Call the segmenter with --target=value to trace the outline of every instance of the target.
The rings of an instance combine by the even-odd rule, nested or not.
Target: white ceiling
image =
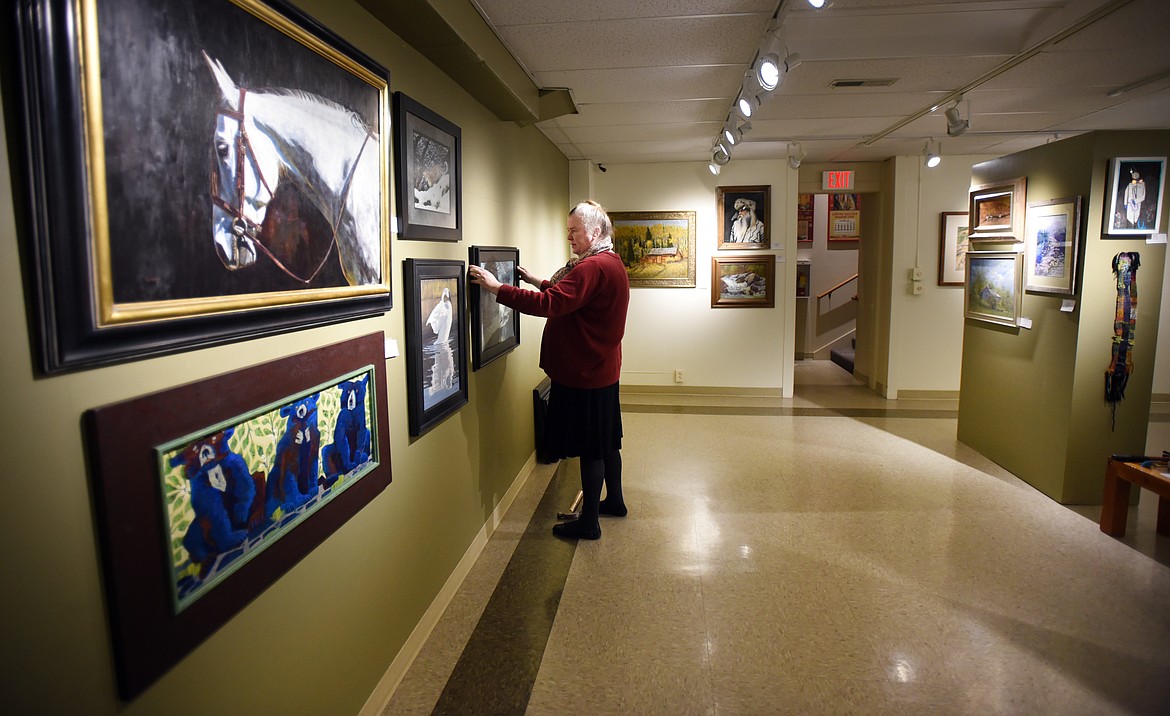
[[[599,163],[705,161],[773,17],[780,17],[787,49],[803,59],[762,107],[732,159],[786,157],[789,142],[800,142],[808,161],[864,161],[920,153],[928,137],[941,141],[943,154],[1006,154],[1093,129],[1170,129],[1170,0],[837,0],[827,9],[815,11],[803,0],[473,0],[484,18],[539,87],[570,89],[579,111],[537,124],[568,158]],[[970,120],[970,129],[960,137],[948,138],[943,110],[961,93],[960,113]],[[886,87],[832,88],[836,79],[895,79]],[[1153,77],[1153,81],[1111,99],[1106,93]]]

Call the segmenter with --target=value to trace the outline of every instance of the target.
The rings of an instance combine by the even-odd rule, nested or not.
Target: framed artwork
[[[717,249],[765,249],[770,248],[768,225],[771,220],[770,209],[770,185],[754,186],[717,186],[716,200],[720,231],[717,243]]]
[[[802,193],[798,195],[797,218],[797,243],[811,243],[813,239],[814,195],[810,193]]]
[[[1078,252],[1080,240],[1081,208],[1082,198],[1078,196],[1028,204],[1026,221],[1026,232],[1024,270],[1025,291],[1065,295],[1074,295],[1076,287],[1075,282],[1078,265]]]
[[[982,251],[967,253],[965,317],[1002,325],[1016,326],[1020,311],[1022,296],[1020,262],[1020,254],[1012,251]]]
[[[394,94],[396,179],[400,238],[408,239],[457,241],[461,239],[461,129],[400,91]]]
[[[969,195],[968,237],[970,242],[1019,242],[1023,240],[1026,191],[1026,178],[1019,178],[999,183],[982,185],[971,189]]]
[[[860,194],[852,193],[835,193],[829,195],[828,230],[828,241],[855,241],[860,239]]]
[[[84,418],[102,548],[119,694],[127,701],[141,692],[381,493],[391,480],[389,426],[385,381],[384,335],[380,332],[88,411]]]
[[[1165,179],[1166,157],[1120,157],[1110,160],[1108,186],[1106,194],[1109,205],[1104,213],[1104,234],[1126,236],[1151,234],[1160,232]]]
[[[799,261],[797,264],[796,281],[796,298],[806,298],[810,297],[811,283],[811,262],[807,261]]]
[[[969,244],[968,237],[968,212],[943,212],[940,216],[940,235],[938,286],[964,285],[966,258]]]
[[[520,344],[520,315],[518,311],[498,303],[494,295],[478,286],[468,283],[470,302],[472,358],[473,371],[478,369],[515,349]],[[512,247],[471,246],[469,250],[469,264],[480,266],[492,273],[501,283],[518,286],[519,249]]]
[[[711,301],[712,307],[775,307],[775,259],[773,255],[759,256],[743,256],[717,255],[712,258],[712,278]]]
[[[19,105],[27,206],[19,231],[27,244],[40,370],[48,373],[136,359],[382,313],[390,308],[389,257],[389,72],[292,5],[256,0],[116,0],[18,0]],[[323,164],[344,158],[347,172],[327,172]]]
[[[678,212],[609,212],[614,231],[614,249],[626,267],[631,287],[696,287],[696,211]]]
[[[409,432],[412,437],[420,437],[468,402],[468,387],[466,374],[468,334],[466,328],[467,305],[464,292],[465,266],[462,261],[430,259],[408,259],[404,262]]]

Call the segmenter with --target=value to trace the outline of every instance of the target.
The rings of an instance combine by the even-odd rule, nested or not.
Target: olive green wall
[[[1032,329],[1002,327],[968,319],[964,328],[958,437],[1053,499],[1068,504],[1100,504],[1105,461],[1110,453],[1141,453],[1145,446],[1166,245],[1146,245],[1144,238],[1133,240],[1102,239],[1101,232],[1108,158],[1119,156],[1170,156],[1170,132],[1102,132],[1079,136],[974,166],[972,186],[1025,176],[1028,203],[1082,195],[1083,229],[1076,311],[1060,312],[1063,296],[1024,293],[1022,315],[1032,320]],[[1118,406],[1116,429],[1111,429],[1110,409],[1103,399],[1105,367],[1109,364],[1116,290],[1110,264],[1113,256],[1120,251],[1140,251],[1142,262],[1138,275],[1140,294],[1134,358],[1135,368],[1124,399]]]
[[[567,160],[536,129],[499,121],[448,78],[353,2],[300,0],[303,9],[391,70],[391,89],[405,92],[461,127],[463,140],[464,238],[459,244],[392,240],[393,309],[385,316],[49,378],[34,378],[14,209],[24,198],[9,169],[24,162],[13,111],[12,58],[3,52],[5,117],[0,122],[0,360],[8,408],[0,419],[0,439],[5,457],[5,497],[0,502],[0,532],[6,545],[0,601],[5,669],[0,670],[0,689],[9,713],[162,714],[353,714],[359,711],[532,453],[531,389],[543,375],[536,365],[542,321],[524,317],[521,348],[470,376],[470,404],[419,440],[408,439],[404,357],[387,361],[393,483],[384,492],[131,704],[117,701],[90,487],[82,448],[80,418],[85,410],[371,332],[383,331],[405,349],[401,264],[406,257],[466,259],[468,245],[518,245],[524,264],[545,273],[565,261],[564,217],[569,205]]]

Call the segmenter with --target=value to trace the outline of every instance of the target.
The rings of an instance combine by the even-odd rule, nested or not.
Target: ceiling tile
[[[642,101],[725,98],[730,108],[731,94],[739,85],[743,68],[726,66],[706,67],[689,66],[669,68],[605,69],[589,69],[538,73],[537,77],[543,87],[571,87],[575,101],[582,103],[606,103],[634,99]]]
[[[592,0],[588,2],[550,2],[546,0],[474,0],[490,23],[498,27],[536,23],[573,22],[587,23],[615,19],[684,17],[743,13],[772,15],[776,8],[776,0]]]

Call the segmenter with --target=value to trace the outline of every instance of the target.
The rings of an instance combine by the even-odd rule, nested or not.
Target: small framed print
[[[394,94],[396,181],[401,238],[459,242],[462,228],[461,173],[461,128],[401,92]]]
[[[461,260],[410,259],[404,261],[406,321],[408,404],[408,420],[410,437],[420,437],[468,403],[466,301],[464,291],[466,268]]]
[[[967,250],[969,245],[968,236],[968,212],[943,212],[940,217],[940,240],[938,282],[938,286],[962,286],[964,282]]]
[[[1029,204],[1026,222],[1025,259],[1024,270],[1025,291],[1063,295],[1074,295],[1080,237],[1081,196]]]
[[[1120,157],[1110,160],[1109,181],[1106,196],[1110,203],[1104,214],[1104,234],[1118,236],[1147,235],[1160,232],[1166,161],[1166,157]]]
[[[1019,242],[1023,240],[1026,188],[1026,178],[1019,178],[1003,182],[974,187],[970,192],[969,209],[969,242]]]
[[[1013,251],[982,251],[967,253],[965,317],[1006,326],[1016,326],[1020,311],[1022,295],[1021,287],[1020,254]]]
[[[769,231],[770,213],[770,185],[760,186],[717,186],[717,210],[719,218],[720,233],[717,244],[718,249],[766,249],[770,247]]]
[[[713,256],[712,261],[712,307],[775,307],[775,258],[771,255],[764,256]]]
[[[472,361],[473,370],[477,370],[515,349],[520,344],[520,313],[499,303],[494,295],[478,286],[468,283],[468,289],[470,302]],[[481,267],[490,272],[502,283],[514,286],[519,285],[519,250],[513,247],[471,246],[469,250],[469,264]]]

